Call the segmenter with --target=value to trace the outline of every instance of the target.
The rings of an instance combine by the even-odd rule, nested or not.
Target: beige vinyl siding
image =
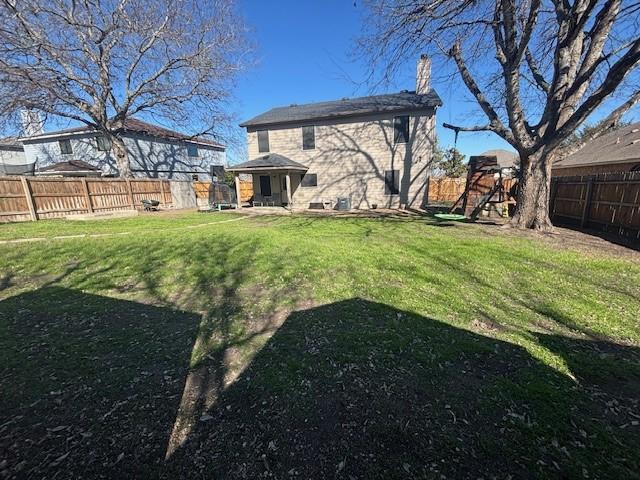
[[[361,117],[337,121],[308,122],[292,125],[268,127],[270,153],[278,153],[309,167],[308,173],[316,173],[318,186],[299,188],[301,176],[294,173],[291,177],[294,207],[307,208],[311,202],[335,201],[339,197],[350,197],[353,208],[370,208],[374,203],[381,207],[397,207],[401,204],[416,208],[423,206],[426,199],[426,190],[432,155],[435,119],[434,112],[406,113],[410,116],[409,127],[409,142],[405,144],[394,144],[393,118],[399,113]],[[398,170],[400,177],[400,195],[385,195],[384,175],[386,170]],[[257,131],[267,127],[248,128],[248,152],[250,160],[265,154],[258,151]],[[303,134],[301,128],[306,125],[315,125],[315,148],[307,150],[302,149]]]

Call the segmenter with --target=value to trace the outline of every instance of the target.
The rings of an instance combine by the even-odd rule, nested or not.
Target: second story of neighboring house
[[[425,204],[435,138],[435,113],[442,102],[430,85],[430,60],[423,55],[418,62],[416,91],[411,91],[275,108],[241,124],[247,131],[249,161],[231,168],[238,173],[253,173],[255,200],[267,196],[276,204],[291,204],[299,208],[308,208],[312,205],[336,203],[338,197],[349,197],[352,208],[392,207],[405,206],[419,208]],[[287,181],[291,191],[287,196]]]
[[[202,180],[209,179],[213,166],[222,166],[226,164],[226,155],[224,146],[205,138],[192,138],[181,133],[136,119],[132,118],[125,122],[123,137],[129,156],[132,173],[137,177],[164,178],[187,180],[195,179]],[[79,127],[20,138],[27,163],[36,163],[38,169],[62,162],[82,161],[99,168],[104,175],[117,175],[116,161],[108,139],[89,127]]]

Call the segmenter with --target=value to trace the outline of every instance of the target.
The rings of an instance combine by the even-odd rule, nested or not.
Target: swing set
[[[504,213],[498,210],[497,205],[510,201],[511,196],[505,185],[503,171],[495,156],[471,156],[468,165],[465,189],[449,210],[449,215],[453,215],[459,212],[466,218],[476,220],[483,211],[488,209],[488,215],[493,210],[503,217]],[[456,148],[459,132],[465,129],[443,122],[443,127],[453,130],[455,134],[453,148]]]

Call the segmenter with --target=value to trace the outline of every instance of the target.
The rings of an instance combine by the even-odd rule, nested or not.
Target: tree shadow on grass
[[[191,313],[105,297],[59,287],[48,286],[35,291],[14,296],[0,302],[0,468],[8,478],[91,478],[120,476],[131,478],[151,472],[163,463],[168,436],[175,419],[201,318]]]
[[[2,475],[11,478],[292,478],[472,478],[482,477],[555,478],[591,477],[632,478],[640,467],[638,413],[640,393],[640,353],[637,347],[534,333],[540,345],[564,359],[574,379],[541,362],[520,347],[385,305],[357,298],[292,313],[257,331],[229,338],[195,364],[191,359],[198,342],[226,325],[205,323],[198,315],[49,286],[0,301],[0,446]],[[247,368],[230,380],[229,350],[266,333],[276,332],[255,355]],[[184,435],[171,445],[177,429]]]
[[[199,420],[182,446],[168,459],[162,474],[167,478],[417,478],[493,478],[572,478],[576,477],[629,478],[637,474],[640,463],[638,426],[632,427],[639,383],[638,348],[594,343],[547,335],[540,341],[566,360],[578,380],[537,360],[523,348],[385,305],[357,298],[292,313],[253,359],[249,367],[219,395],[215,403],[206,411],[198,412]],[[605,374],[589,374],[596,365]],[[593,365],[584,368],[584,356]],[[606,350],[610,358],[599,355]]]

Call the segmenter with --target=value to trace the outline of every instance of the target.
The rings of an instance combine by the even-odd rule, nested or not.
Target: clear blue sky
[[[251,35],[255,42],[257,64],[241,77],[236,94],[238,102],[234,106],[240,120],[245,120],[274,107],[370,94],[367,86],[357,85],[366,78],[366,66],[353,60],[353,40],[360,33],[363,8],[358,1],[355,7],[353,0],[280,0],[276,2],[256,0],[240,0],[240,8],[252,30]],[[438,135],[443,147],[453,146],[453,132],[441,127],[443,121],[461,124],[469,124],[468,116],[470,112],[477,112],[478,108],[458,85],[442,84],[435,78],[433,85],[445,104],[437,111]],[[487,133],[460,133],[457,147],[467,156],[480,153],[491,148],[512,148],[496,135]],[[415,59],[410,59],[394,85],[389,86],[388,91],[415,90]]]
[[[367,86],[361,85],[367,76],[367,66],[353,60],[354,39],[361,33],[363,9],[362,0],[239,0],[239,7],[252,31],[250,35],[255,43],[257,64],[243,75],[239,82],[233,107],[239,121],[248,119],[273,107],[336,99],[371,94]],[[453,132],[442,127],[443,122],[463,125],[486,124],[486,118],[459,79],[447,80],[434,70],[432,86],[442,98],[444,105],[437,112],[437,133],[441,146],[447,148],[453,145]],[[494,148],[513,149],[504,141],[493,133],[468,133],[460,132],[457,146],[467,157]],[[415,90],[415,59],[409,59],[396,80],[385,91]],[[606,103],[589,121],[596,121],[606,112],[620,103],[620,98]],[[636,106],[625,117],[637,121],[640,117],[640,106]],[[245,160],[233,158],[230,151],[230,162]]]

